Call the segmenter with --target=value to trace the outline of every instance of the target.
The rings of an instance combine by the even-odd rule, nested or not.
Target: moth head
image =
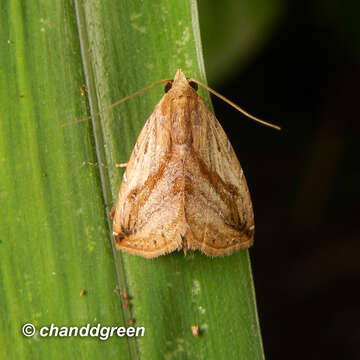
[[[167,82],[165,86],[164,91],[166,93],[172,88],[174,81],[175,80],[171,80]],[[198,84],[192,81],[191,82],[189,78],[186,79],[186,80],[191,87],[196,91],[198,90]]]

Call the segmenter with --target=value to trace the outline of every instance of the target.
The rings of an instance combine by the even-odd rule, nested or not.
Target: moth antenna
[[[277,130],[281,130],[282,129],[278,126],[260,119],[250,114],[237,105],[214,90],[209,87],[205,84],[195,79],[191,78],[187,80],[190,82],[191,80],[204,88],[213,94],[239,111],[249,118],[266,126],[273,128]]]
[[[103,113],[108,111],[119,105],[124,102],[150,89],[166,82],[172,81],[170,80],[166,79],[154,83],[132,94],[127,96],[124,98],[105,108],[98,112],[93,115],[77,120],[70,122],[65,123],[60,126],[63,127],[75,124],[82,122],[84,122],[97,117]]]

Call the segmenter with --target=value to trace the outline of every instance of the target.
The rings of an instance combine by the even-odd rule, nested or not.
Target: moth
[[[220,256],[229,255],[238,249],[250,247],[253,243],[255,226],[253,209],[249,191],[243,171],[230,142],[221,126],[202,98],[196,93],[197,83],[187,78],[179,68],[173,80],[168,82],[165,88],[166,92],[143,127],[135,145],[124,174],[116,206],[112,213],[113,225],[113,234],[116,248],[146,258],[153,258],[178,250],[199,250],[208,256]]]
[[[91,116],[61,125],[64,126],[88,120],[155,86],[167,82],[164,95],[145,124],[135,145],[124,174],[116,206],[112,210],[110,215],[113,221],[113,235],[116,248],[146,258],[154,258],[178,250],[183,250],[185,254],[190,250],[199,250],[208,256],[220,256],[229,255],[238,249],[250,247],[253,243],[255,226],[253,209],[249,191],[243,171],[227,136],[216,118],[196,91],[198,84],[214,94],[250,118],[267,126],[280,130],[278,126],[258,119],[196,79],[187,79],[180,68],[172,80],[162,80],[120,100]]]

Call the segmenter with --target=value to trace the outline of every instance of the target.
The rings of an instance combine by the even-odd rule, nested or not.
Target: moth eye
[[[168,82],[165,86],[164,90],[166,94],[169,90],[170,90],[172,86],[172,82]]]
[[[198,84],[192,81],[190,81],[189,84],[196,92],[198,89]]]

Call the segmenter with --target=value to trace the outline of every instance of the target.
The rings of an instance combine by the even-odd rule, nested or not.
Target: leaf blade
[[[113,164],[126,161],[140,130],[162,93],[161,89],[154,90],[89,123],[60,130],[61,124],[87,115],[88,101],[81,95],[80,88],[87,80],[89,100],[93,112],[157,80],[171,76],[179,66],[190,76],[206,81],[203,69],[194,1],[167,1],[142,3],[134,1],[110,2],[95,1],[58,4],[45,3],[8,6],[10,13],[2,13],[2,23],[14,18],[13,27],[2,39],[13,37],[15,46],[1,62],[1,67],[10,70],[0,74],[0,110],[7,120],[1,122],[0,147],[4,165],[1,169],[0,192],[5,204],[0,210],[0,257],[0,291],[7,296],[0,298],[0,304],[8,310],[1,314],[1,324],[10,335],[0,340],[0,347],[21,358],[52,356],[57,359],[75,354],[80,358],[119,355],[128,358],[192,357],[205,358],[240,355],[246,358],[263,358],[248,259],[246,251],[221,259],[211,259],[197,253],[186,257],[178,253],[150,261],[120,253],[113,254],[109,234],[108,209],[116,198],[122,175]],[[133,316],[139,326],[146,325],[146,337],[136,339],[114,339],[99,343],[91,339],[54,339],[25,338],[18,332],[23,322],[34,320],[37,326],[53,323],[61,325],[83,325],[90,322],[113,325],[128,325],[129,316]],[[127,288],[131,296],[129,314],[113,290],[120,280],[120,290]],[[200,325],[201,337],[193,338],[191,325]],[[81,40],[84,44],[82,55],[79,48]],[[86,296],[79,296],[82,289],[87,291]],[[202,94],[208,101],[209,95],[202,90]],[[240,333],[231,338],[228,333]]]

